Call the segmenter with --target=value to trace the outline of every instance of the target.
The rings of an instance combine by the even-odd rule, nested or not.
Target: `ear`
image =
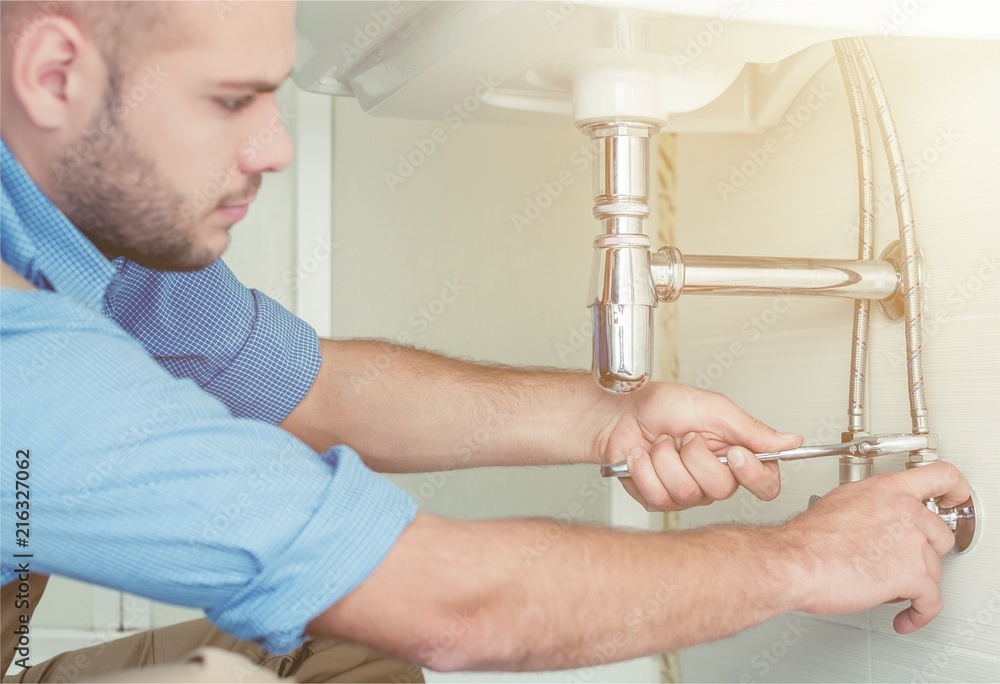
[[[79,129],[94,115],[103,100],[107,82],[107,68],[96,46],[85,36],[76,23],[66,17],[50,15],[37,25],[37,30],[23,37],[17,44],[12,54],[11,85],[14,93],[29,119],[39,128],[51,130],[60,129]],[[71,130],[76,135],[80,130]]]

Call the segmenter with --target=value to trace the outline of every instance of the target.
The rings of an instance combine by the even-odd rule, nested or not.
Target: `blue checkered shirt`
[[[0,415],[0,547],[3,585],[17,578],[19,563],[29,562],[32,572],[62,575],[172,603],[203,608],[214,623],[236,637],[258,641],[272,653],[287,652],[300,643],[306,623],[360,584],[376,568],[415,513],[415,501],[393,484],[370,471],[348,447],[335,447],[319,455],[275,425],[299,403],[316,377],[320,360],[317,333],[267,296],[242,286],[222,261],[193,273],[156,272],[125,260],[109,262],[39,190],[4,142],[2,148],[1,258],[39,289],[30,291],[3,289],[0,298],[0,370],[4,398]]]

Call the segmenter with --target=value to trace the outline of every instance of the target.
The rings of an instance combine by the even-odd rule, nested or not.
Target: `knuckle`
[[[654,444],[652,446],[650,450],[650,456],[658,461],[663,458],[668,458],[676,456],[677,453],[673,439],[668,438]]]
[[[941,473],[941,477],[943,484],[950,488],[956,486],[961,481],[962,475],[956,466],[949,462],[941,462],[939,465],[939,469]]]
[[[927,539],[924,533],[918,528],[912,526],[906,528],[903,534],[905,535],[905,542],[912,547],[922,549],[927,546]]]
[[[738,486],[734,478],[726,480],[717,481],[703,487],[705,494],[712,500],[718,501],[727,499],[734,494]]]
[[[648,510],[652,507],[652,510],[663,510],[672,504],[673,500],[669,493],[664,490],[659,491],[644,495],[645,502]]]
[[[770,501],[776,498],[780,492],[781,487],[780,478],[777,473],[773,474],[766,470],[762,470],[744,478],[744,486],[753,493],[760,499],[766,501]]]
[[[703,493],[700,487],[693,482],[685,482],[676,484],[671,490],[671,497],[677,502],[688,505],[694,505],[701,501],[703,497]]]
[[[766,481],[765,485],[761,489],[759,496],[760,499],[766,501],[771,501],[777,498],[780,493],[781,487],[780,481],[776,480],[772,481]]]

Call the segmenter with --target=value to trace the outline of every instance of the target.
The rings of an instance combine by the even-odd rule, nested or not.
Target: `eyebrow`
[[[277,90],[283,82],[287,80],[291,75],[293,71],[289,71],[280,81],[276,82],[258,80],[236,81],[226,81],[217,83],[216,86],[223,88],[236,89],[248,89],[263,93],[273,92]]]

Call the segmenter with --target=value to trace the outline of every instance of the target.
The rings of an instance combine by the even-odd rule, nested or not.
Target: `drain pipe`
[[[636,391],[646,384],[652,374],[653,310],[657,302],[651,279],[649,239],[643,232],[643,222],[649,215],[649,138],[660,130],[653,124],[630,121],[608,121],[583,126],[581,130],[590,137],[594,155],[594,217],[601,221],[603,232],[594,241],[594,258],[589,300],[593,325],[593,372],[598,385],[611,393],[626,393]]]

